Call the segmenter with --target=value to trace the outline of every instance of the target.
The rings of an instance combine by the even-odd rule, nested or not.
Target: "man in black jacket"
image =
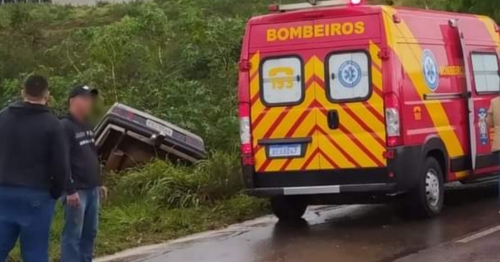
[[[23,261],[28,262],[48,262],[49,233],[54,209],[55,200],[61,195],[66,177],[69,173],[68,147],[66,143],[64,128],[58,119],[53,116],[46,105],[49,97],[48,82],[43,76],[32,75],[25,80],[22,92],[24,101],[12,104],[0,112],[0,261],[4,262],[19,237]]]
[[[62,237],[61,250],[61,262],[88,262],[92,261],[94,242],[98,228],[98,223],[99,201],[101,196],[106,197],[107,192],[105,188],[101,187],[100,174],[100,165],[96,150],[93,131],[87,123],[87,119],[92,110],[98,91],[88,86],[81,85],[73,88],[69,97],[69,115],[61,120],[66,130],[70,151],[71,175],[66,184],[65,192],[66,196],[64,203],[65,221]]]

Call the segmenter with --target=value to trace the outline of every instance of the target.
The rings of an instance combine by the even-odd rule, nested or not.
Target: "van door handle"
[[[330,129],[338,129],[339,127],[340,122],[339,115],[337,110],[329,110],[327,116],[328,125]]]

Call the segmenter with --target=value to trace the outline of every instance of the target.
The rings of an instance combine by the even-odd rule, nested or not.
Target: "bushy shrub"
[[[121,175],[117,178],[116,185],[116,194],[125,199],[142,199],[162,207],[175,208],[186,208],[195,207],[233,196],[242,190],[242,186],[241,179],[238,154],[234,153],[228,153],[220,152],[213,152],[208,160],[203,161],[192,167],[178,166],[168,162],[158,161],[143,167],[131,170]]]

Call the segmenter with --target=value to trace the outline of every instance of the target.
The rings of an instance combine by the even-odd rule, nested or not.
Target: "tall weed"
[[[192,167],[180,166],[169,162],[159,161],[150,164],[144,167],[133,169],[121,174],[116,183],[116,193],[123,198],[132,199],[143,199],[164,207],[173,208],[183,208],[196,207],[203,203],[210,203],[214,201],[230,197],[241,191],[242,187],[238,154],[234,152],[230,153],[216,151],[211,154],[208,160],[204,160]]]

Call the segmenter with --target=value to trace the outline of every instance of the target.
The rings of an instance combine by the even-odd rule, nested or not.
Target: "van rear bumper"
[[[320,170],[298,171],[272,172],[259,173],[249,169],[243,171],[246,176],[246,192],[251,195],[263,197],[282,195],[332,195],[350,193],[355,194],[380,195],[393,193],[398,191],[396,179],[388,175],[390,171],[385,167],[383,168],[349,169],[337,170]]]
[[[390,184],[395,182],[395,178],[390,176],[389,175],[390,170],[386,167],[378,168],[348,169],[328,170],[289,171],[277,172],[255,172],[253,167],[243,169],[246,185],[248,189],[259,188],[278,188],[301,187],[329,186],[336,185],[349,185],[382,184]]]
[[[256,188],[247,190],[247,193],[254,196],[265,197],[281,195],[289,196],[308,195],[334,194],[349,193],[391,193],[397,190],[397,183],[374,183],[372,184],[351,184],[341,185],[319,186],[295,187],[285,187],[263,188]]]
[[[393,152],[394,157],[387,160],[387,166],[383,167],[343,169],[325,170],[289,171],[267,172],[259,172],[255,170],[253,166],[247,166],[243,165],[243,179],[248,193],[257,196],[262,196],[283,195],[287,192],[298,192],[302,195],[341,195],[345,192],[345,195],[381,195],[385,194],[389,195],[407,192],[413,189],[418,183],[421,172],[420,168],[423,162],[425,153],[424,147],[420,146],[404,146],[386,149]]]

